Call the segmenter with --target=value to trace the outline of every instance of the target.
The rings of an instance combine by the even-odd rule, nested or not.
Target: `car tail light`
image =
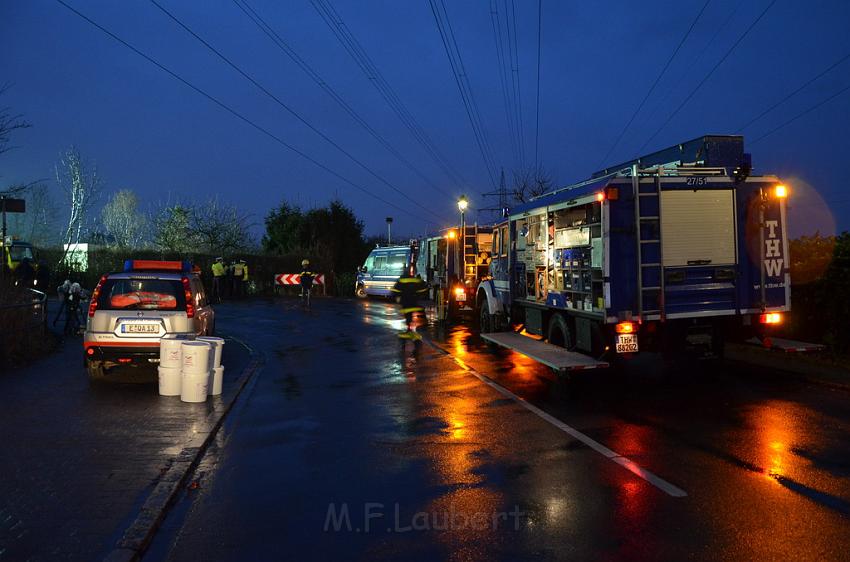
[[[122,364],[127,364],[132,362],[132,358],[120,358],[119,357],[118,362]]]
[[[189,278],[187,277],[182,277],[182,282],[184,290],[184,294],[186,303],[186,313],[188,318],[193,318],[195,313],[194,305],[192,302],[192,295]]]
[[[634,322],[626,321],[628,322],[621,322],[616,325],[615,330],[616,328],[616,333],[621,334],[630,334],[635,333],[636,327]]]
[[[101,292],[102,286],[107,279],[109,275],[103,275],[100,279],[94,291],[91,296],[88,314],[89,318],[93,317],[97,309],[98,302]]]
[[[774,312],[775,313],[768,313],[759,315],[759,322],[762,324],[772,324],[777,325],[782,323],[782,314]]]

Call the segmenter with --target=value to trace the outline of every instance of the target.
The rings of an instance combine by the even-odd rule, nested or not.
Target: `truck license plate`
[[[616,353],[634,353],[639,351],[637,335],[635,334],[618,334],[616,344]]]
[[[159,331],[159,324],[148,323],[146,324],[122,324],[122,333],[139,334],[157,334]]]

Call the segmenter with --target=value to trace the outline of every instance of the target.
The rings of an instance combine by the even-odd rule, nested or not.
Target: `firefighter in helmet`
[[[421,337],[412,328],[414,314],[424,310],[419,301],[427,292],[427,286],[419,275],[413,276],[409,268],[406,268],[404,274],[400,277],[391,290],[399,297],[401,308],[400,312],[404,315],[406,324],[406,331],[398,335],[402,338],[419,340]]]

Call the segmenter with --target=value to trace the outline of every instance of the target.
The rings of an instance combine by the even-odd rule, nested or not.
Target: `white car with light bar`
[[[149,260],[127,260],[124,271],[102,275],[91,297],[83,344],[86,369],[91,379],[105,379],[112,368],[120,365],[137,366],[158,363],[160,339],[166,334],[191,335],[213,335],[215,324],[214,311],[206,296],[202,282],[188,262]]]

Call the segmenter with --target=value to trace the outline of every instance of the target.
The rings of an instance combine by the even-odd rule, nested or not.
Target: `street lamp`
[[[466,238],[465,221],[465,211],[468,206],[468,200],[465,195],[461,195],[458,200],[457,203],[461,218],[460,229],[460,234],[458,244],[459,265],[457,273],[460,281],[463,282],[465,278],[465,258],[464,254]]]

